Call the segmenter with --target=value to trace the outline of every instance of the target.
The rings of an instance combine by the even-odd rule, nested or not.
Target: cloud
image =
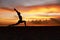
[[[60,1],[58,0],[0,0],[0,7],[2,7],[13,8],[17,6],[28,6],[39,5],[52,4],[56,3],[60,3]]]

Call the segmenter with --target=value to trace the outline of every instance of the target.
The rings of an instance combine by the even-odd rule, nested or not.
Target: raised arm
[[[21,13],[19,12],[14,8],[15,12],[16,11],[19,18],[20,19],[22,19]]]
[[[13,9],[17,12],[18,16],[20,16],[20,12],[18,12],[15,8]]]
[[[13,9],[17,12],[18,12],[15,8]]]

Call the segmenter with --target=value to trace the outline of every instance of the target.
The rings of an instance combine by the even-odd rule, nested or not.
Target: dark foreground
[[[0,27],[0,40],[60,40],[60,27],[25,27],[27,28],[21,27]]]

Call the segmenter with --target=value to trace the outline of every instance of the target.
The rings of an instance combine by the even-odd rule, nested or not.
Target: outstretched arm
[[[18,12],[14,7],[14,9],[17,13],[20,17],[20,12]]]
[[[15,12],[16,11],[19,18],[20,19],[22,19],[22,16],[20,15],[20,11],[19,13],[14,7]]]
[[[13,9],[17,12],[18,12],[15,8]]]

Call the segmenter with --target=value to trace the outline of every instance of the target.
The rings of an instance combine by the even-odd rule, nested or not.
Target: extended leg
[[[16,25],[20,24],[20,19],[16,24],[11,24],[13,25],[11,26]]]

